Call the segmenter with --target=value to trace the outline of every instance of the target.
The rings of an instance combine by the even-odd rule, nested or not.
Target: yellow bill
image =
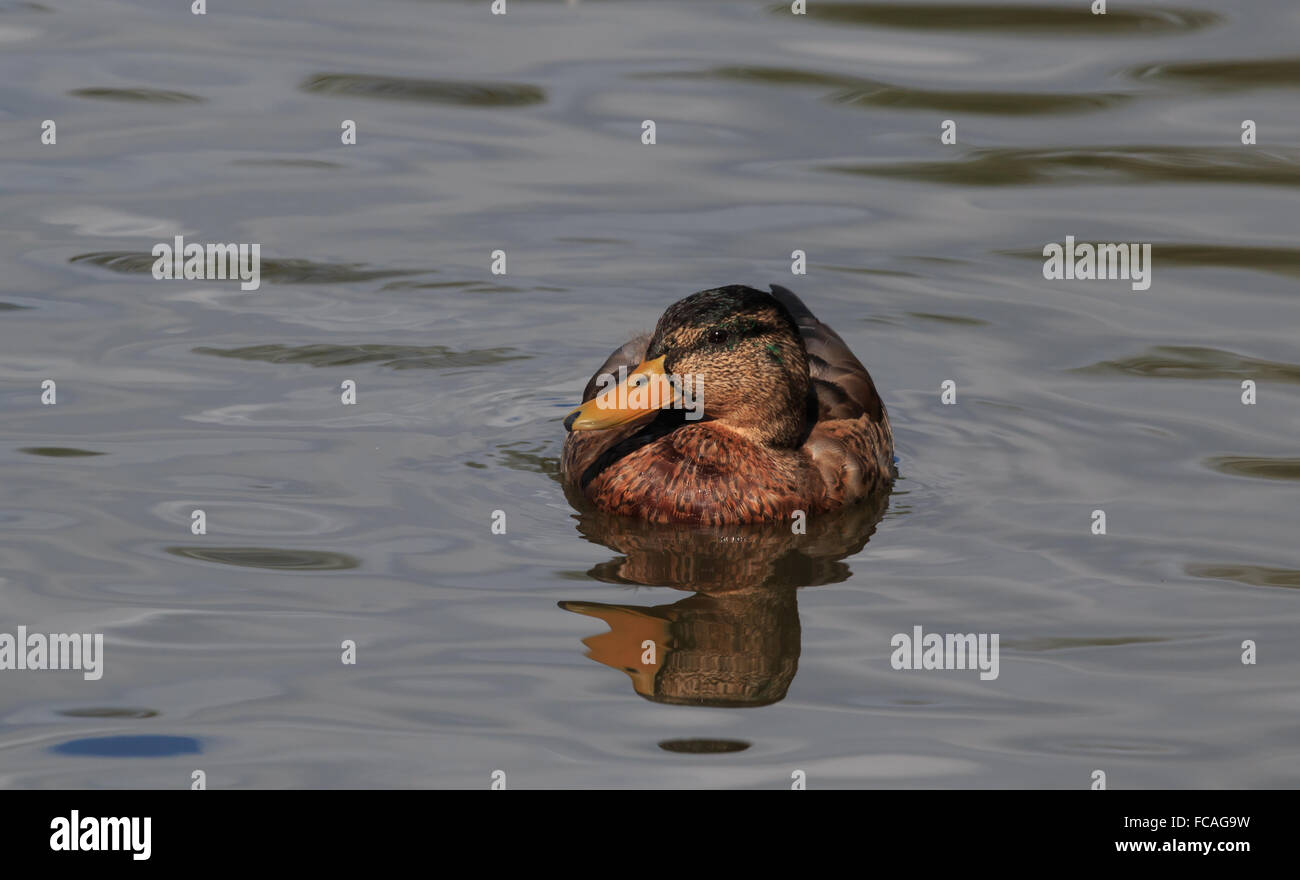
[[[625,380],[604,391],[571,412],[564,420],[565,427],[571,431],[604,429],[624,424],[653,411],[667,407],[677,400],[680,390],[668,377],[664,369],[665,355],[653,360],[644,361],[629,372]]]

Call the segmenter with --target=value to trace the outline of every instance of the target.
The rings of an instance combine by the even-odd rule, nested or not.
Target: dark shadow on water
[[[284,549],[268,547],[211,547],[174,546],[164,548],[167,553],[194,560],[241,567],[249,567],[281,571],[331,571],[358,568],[360,560],[346,554],[332,552],[300,549]]]
[[[299,86],[302,91],[315,94],[338,95],[473,107],[501,107],[524,106],[542,103],[546,100],[546,93],[540,88],[530,84],[460,80],[434,80],[351,73],[319,73],[309,77]]]
[[[698,82],[711,80],[744,82],[767,86],[809,87],[826,89],[825,99],[832,103],[865,107],[885,107],[1017,116],[1087,112],[1109,108],[1131,99],[1132,95],[1125,93],[1059,92],[1031,91],[1003,92],[984,90],[944,90],[920,88],[857,77],[790,68],[747,66],[727,66],[698,71],[640,74],[637,79],[682,79]]]
[[[845,558],[861,552],[888,508],[889,492],[882,492],[845,510],[807,520],[807,534],[793,534],[789,522],[715,527],[691,527],[653,523],[594,510],[580,499],[571,499],[580,510],[577,529],[586,539],[622,554],[591,569],[588,576],[603,583],[665,587],[692,592],[690,596],[670,604],[646,606],[579,601],[559,602],[562,609],[602,620],[610,631],[584,639],[590,659],[627,673],[637,694],[657,703],[714,707],[753,707],[773,704],[784,698],[795,675],[801,651],[801,630],[796,597],[797,588],[842,582],[852,574]]]
[[[281,158],[252,159],[248,158],[231,160],[231,166],[269,168],[278,170],[283,169],[299,169],[322,170],[338,169],[346,166],[339,163],[324,160],[301,158]]]
[[[25,454],[47,457],[65,458],[70,457],[87,457],[100,456],[107,453],[68,447],[22,447],[17,450]]]
[[[1047,637],[1018,640],[1002,640],[1002,648],[1025,652],[1043,652],[1082,649],[1098,647],[1112,647],[1149,644],[1158,644],[1173,641],[1171,638],[1158,636],[1099,636],[1095,637]]]
[[[541,454],[550,444],[530,444],[525,441],[514,441],[496,445],[496,461],[502,466],[515,470],[545,475],[557,483],[561,483],[560,462],[558,458]]]
[[[450,280],[446,281],[400,281],[388,282],[381,287],[380,291],[425,290],[456,290],[467,293],[501,293],[524,292],[523,288],[480,280]],[[533,290],[543,290],[539,286]]]
[[[1166,378],[1200,380],[1247,379],[1295,384],[1300,382],[1300,365],[1259,359],[1224,350],[1193,346],[1152,346],[1143,353],[1129,357],[1101,362],[1068,370],[1076,374],[1103,376],[1133,376],[1147,378]]]
[[[1271,480],[1300,480],[1300,458],[1291,458],[1235,455],[1209,457],[1206,461],[1207,466],[1214,471],[1229,475]]]
[[[303,364],[315,367],[332,367],[374,363],[395,369],[439,369],[486,366],[528,358],[510,348],[501,348],[458,351],[441,345],[419,346],[375,344],[342,345],[332,344],[311,344],[298,346],[267,344],[228,349],[202,346],[191,349],[195,353],[251,361],[259,361],[276,364]]]
[[[1140,145],[1107,147],[1013,148],[1004,147],[972,149],[953,160],[923,161],[881,161],[861,164],[821,166],[819,170],[844,174],[894,178],[943,184],[976,186],[1069,185],[1103,185],[1157,183],[1203,184],[1231,184],[1300,186],[1300,154],[1293,150],[1242,150],[1230,147],[1175,147]]]
[[[807,17],[812,20],[854,26],[961,32],[1032,33],[1048,35],[1109,38],[1116,36],[1191,32],[1217,24],[1223,20],[1217,13],[1202,10],[1166,8],[1112,4],[1105,15],[1092,15],[1091,3],[1080,0],[1068,4],[934,3],[895,3],[822,2],[807,3]],[[767,7],[774,14],[791,15],[789,2]]]
[[[1300,589],[1300,570],[1247,564],[1226,564],[1189,563],[1183,568],[1190,577],[1231,581],[1252,586]]]
[[[68,741],[52,747],[51,751],[60,755],[95,757],[135,757],[150,758],[197,754],[202,752],[200,741],[192,737],[153,735],[125,735],[88,738]]]
[[[57,714],[67,717],[82,718],[106,718],[139,719],[157,717],[160,713],[154,709],[135,707],[117,707],[107,706],[101,707],[93,706],[91,707],[71,708],[57,711]]]
[[[140,103],[178,104],[189,103],[200,103],[206,101],[202,97],[184,92],[146,88],[81,88],[68,92],[72,96],[103,100]]]
[[[1294,88],[1300,85],[1300,57],[1276,57],[1148,64],[1130,70],[1129,75],[1138,80],[1192,86],[1202,91],[1230,91],[1266,88]]]
[[[691,738],[683,739],[666,740],[659,743],[659,747],[666,751],[681,754],[717,754],[732,753],[747,750],[751,744],[745,741],[720,739]]]

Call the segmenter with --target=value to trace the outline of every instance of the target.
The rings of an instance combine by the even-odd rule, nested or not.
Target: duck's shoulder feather
[[[808,354],[809,369],[817,414],[802,448],[821,474],[830,496],[851,500],[892,479],[894,473],[892,431],[884,404],[868,371],[836,331],[817,319],[793,292],[779,285],[770,285],[772,294],[790,313],[798,326]]]

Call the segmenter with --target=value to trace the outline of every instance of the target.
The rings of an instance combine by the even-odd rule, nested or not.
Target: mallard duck
[[[562,481],[603,510],[659,522],[718,524],[790,519],[798,510],[809,516],[852,504],[893,481],[893,437],[886,410],[866,369],[834,330],[818,321],[793,292],[773,284],[770,293],[735,285],[698,292],[667,307],[652,335],[637,337],[615,350],[587,384],[581,405],[565,417],[566,438],[561,461]]]

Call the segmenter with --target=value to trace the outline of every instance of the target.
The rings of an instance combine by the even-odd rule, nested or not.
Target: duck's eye
[[[712,329],[708,335],[708,341],[712,344],[723,344],[728,340],[729,336],[728,331],[724,329]]]

